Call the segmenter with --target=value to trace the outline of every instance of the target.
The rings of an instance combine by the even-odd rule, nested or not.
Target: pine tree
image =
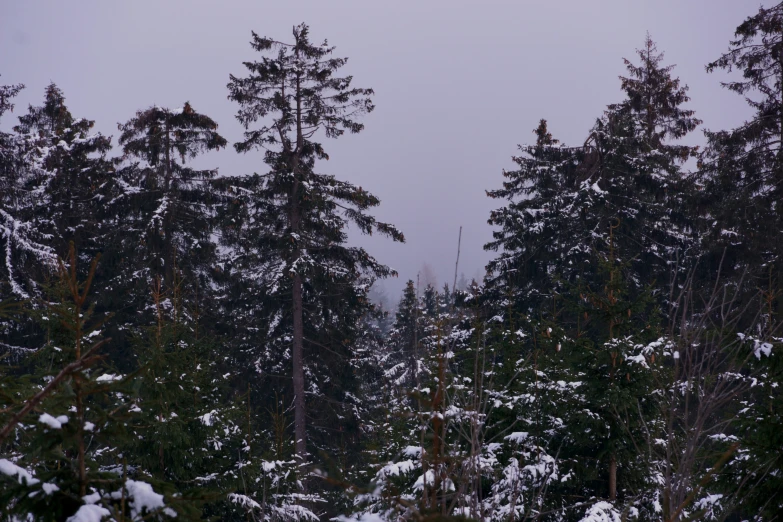
[[[6,112],[12,112],[14,108],[13,99],[25,86],[21,84],[14,85],[6,85],[0,86],[0,116]]]
[[[409,391],[416,388],[419,381],[421,368],[418,367],[418,361],[421,356],[421,344],[425,334],[424,326],[426,319],[418,297],[415,284],[412,280],[408,280],[397,308],[395,319],[387,339],[387,343],[390,350],[389,357],[386,362],[386,372],[399,389]]]
[[[241,105],[237,117],[247,130],[243,140],[234,146],[239,153],[265,148],[264,160],[270,170],[267,175],[254,178],[245,186],[252,208],[244,242],[259,257],[262,264],[275,267],[268,285],[273,294],[288,295],[280,304],[290,333],[296,455],[304,463],[308,454],[307,415],[305,391],[315,383],[306,383],[306,351],[326,355],[312,333],[306,333],[306,324],[327,327],[334,324],[338,333],[344,325],[353,328],[346,317],[337,322],[329,318],[339,309],[341,315],[360,306],[367,288],[362,276],[385,277],[394,272],[378,263],[364,249],[346,246],[345,226],[351,221],[364,233],[380,232],[402,242],[403,236],[393,226],[377,221],[365,211],[379,204],[379,200],[361,188],[315,171],[316,160],[329,159],[323,146],[314,139],[320,132],[328,138],[340,137],[346,130],[354,134],[364,128],[355,118],[372,110],[371,89],[351,88],[352,77],[338,78],[333,74],[346,63],[346,58],[332,58],[333,49],[325,42],[321,45],[310,44],[308,27],[303,24],[293,29],[293,43],[284,43],[254,34],[250,45],[257,51],[268,54],[261,61],[245,63],[249,76],[242,78],[231,75],[229,98]],[[312,310],[305,310],[305,301]]]
[[[391,357],[383,359],[387,386],[385,418],[378,421],[384,431],[374,478],[368,490],[356,496],[359,513],[371,513],[389,521],[459,516],[500,521],[543,513],[553,514],[564,505],[551,500],[545,491],[573,478],[559,469],[560,461],[547,452],[550,441],[563,431],[563,421],[553,415],[568,413],[568,408],[557,404],[569,400],[579,383],[561,383],[553,371],[546,376],[554,381],[542,382],[543,366],[530,367],[530,376],[536,375],[536,382],[523,383],[519,377],[525,364],[507,357],[498,344],[491,345],[487,340],[493,338],[484,319],[473,308],[481,300],[479,295],[470,296],[468,308],[453,307],[433,318],[425,314],[425,298],[415,299],[414,285],[411,281],[400,304],[398,318],[421,317],[420,348],[410,365],[421,370],[414,391],[417,402],[410,402],[411,386],[399,388],[399,362]],[[539,419],[533,395],[548,403],[551,411]],[[555,336],[544,341],[555,343]],[[395,350],[392,336],[390,349]]]
[[[641,63],[636,65],[628,59],[624,59],[629,76],[625,77],[621,76],[621,86],[628,99],[621,104],[610,107],[614,110],[625,110],[633,113],[640,133],[646,142],[648,151],[659,151],[666,156],[669,161],[684,160],[693,156],[696,151],[692,146],[672,144],[669,140],[676,140],[684,137],[695,129],[702,122],[694,117],[694,111],[682,108],[681,105],[689,101],[687,86],[680,86],[680,79],[670,76],[674,66],[661,66],[664,53],[658,53],[657,46],[648,33],[643,48],[636,51]],[[664,168],[672,168],[664,163]]]
[[[179,285],[171,289],[163,289],[160,276],[151,290],[151,299],[155,314],[155,322],[138,334],[133,345],[139,367],[130,396],[134,404],[132,420],[128,424],[129,439],[120,449],[132,457],[138,468],[135,474],[154,484],[161,483],[179,493],[175,508],[194,519],[200,519],[205,504],[215,504],[224,501],[225,496],[241,489],[236,471],[255,464],[254,456],[248,454],[252,438],[246,429],[244,408],[232,400],[219,346],[190,323]]]
[[[623,495],[641,489],[651,477],[651,464],[642,450],[643,430],[654,424],[658,406],[652,394],[655,375],[652,371],[661,368],[654,365],[656,350],[660,364],[662,343],[657,309],[652,298],[651,292],[633,295],[628,290],[629,284],[622,279],[623,267],[614,257],[611,243],[609,256],[601,260],[599,268],[603,280],[593,287],[580,287],[580,300],[566,304],[578,308],[576,313],[582,316],[578,329],[572,334],[575,342],[563,352],[572,368],[580,368],[585,388],[585,417],[582,421],[591,427],[582,439],[584,453],[599,456],[602,469],[605,463],[608,498],[612,501]],[[583,476],[591,474],[584,469]]]
[[[531,378],[523,366],[519,394],[536,397],[537,419],[559,419],[569,426],[563,431],[553,427],[544,438],[536,420],[536,443],[551,455],[560,455],[556,465],[571,481],[550,488],[552,506],[566,506],[571,495],[586,494],[622,501],[654,481],[648,454],[640,449],[645,427],[657,423],[657,404],[649,397],[659,370],[649,362],[654,352],[661,361],[662,340],[657,326],[660,308],[671,303],[671,284],[684,273],[685,260],[695,249],[689,217],[684,211],[692,192],[681,166],[696,153],[694,148],[675,143],[701,123],[683,104],[688,101],[687,90],[673,77],[648,35],[637,64],[626,60],[629,75],[620,79],[627,99],[608,107],[581,148],[565,148],[552,137],[543,120],[536,131],[537,145],[525,148],[525,156],[515,159],[521,169],[507,173],[503,189],[487,193],[492,197],[508,199],[508,205],[492,213],[490,223],[501,227],[486,248],[504,251],[488,265],[487,294],[494,311],[505,321],[503,339],[525,334],[530,341],[510,345],[518,352],[507,355],[536,366]],[[555,394],[570,389],[575,393],[557,404],[541,396],[544,389]],[[515,422],[531,423],[529,413],[519,412]]]
[[[424,313],[436,320],[439,310],[439,296],[437,291],[433,285],[429,284],[425,287],[422,296]]]
[[[123,146],[124,159],[137,160],[122,174],[132,176],[135,188],[140,186],[144,189],[132,198],[137,207],[129,209],[145,228],[145,243],[151,275],[162,275],[165,286],[173,287],[177,265],[181,269],[197,259],[209,259],[209,230],[207,214],[202,208],[206,198],[202,182],[217,175],[215,169],[199,170],[186,166],[185,162],[205,152],[222,148],[228,143],[217,131],[217,124],[211,118],[196,112],[187,101],[182,108],[175,110],[157,107],[137,112],[136,116],[118,127],[122,132],[118,142]]]
[[[94,121],[73,117],[67,107],[62,91],[53,83],[46,88],[42,106],[29,106],[27,113],[20,116],[18,125],[14,127],[18,161],[6,180],[17,189],[9,191],[12,198],[7,208],[19,216],[15,224],[17,230],[35,230],[35,235],[21,242],[9,236],[20,248],[9,244],[8,257],[9,280],[13,283],[17,276],[25,283],[18,286],[24,295],[40,297],[40,287],[53,276],[53,260],[56,254],[66,259],[70,243],[74,244],[83,259],[92,259],[101,251],[111,227],[103,210],[109,197],[112,166],[105,156],[111,147],[110,139],[91,131]],[[30,333],[12,343],[39,346],[44,343],[40,335]],[[15,274],[10,270],[16,265]]]

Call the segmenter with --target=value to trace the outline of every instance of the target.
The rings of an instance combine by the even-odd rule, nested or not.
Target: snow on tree
[[[0,297],[28,298],[40,289],[30,277],[30,270],[42,266],[50,270],[54,268],[55,256],[54,251],[48,243],[46,234],[37,228],[35,208],[42,197],[41,184],[46,177],[38,157],[36,144],[25,136],[0,132],[0,234],[3,260],[2,269],[3,280],[0,286]],[[8,111],[13,109],[12,99],[23,89],[23,85],[0,85],[0,118]]]
[[[346,245],[346,226],[350,222],[366,235],[376,232],[403,242],[403,235],[391,225],[376,221],[367,211],[381,202],[362,188],[316,170],[316,161],[329,159],[323,147],[316,139],[340,137],[345,131],[356,133],[364,128],[357,118],[373,110],[372,90],[352,87],[352,77],[336,77],[336,73],[348,60],[331,56],[334,50],[326,41],[319,45],[310,43],[309,28],[303,24],[293,28],[293,43],[285,43],[253,33],[252,48],[266,55],[261,61],[244,62],[249,74],[245,77],[230,76],[229,98],[239,104],[238,119],[246,129],[244,140],[235,144],[236,151],[243,153],[262,148],[269,173],[237,183],[236,197],[242,199],[246,220],[235,234],[243,249],[239,255],[252,263],[241,268],[262,276],[267,293],[277,296],[282,307],[276,314],[283,333],[278,343],[290,344],[290,360],[293,378],[294,428],[296,454],[302,463],[308,461],[307,393],[314,397],[322,393],[335,368],[319,368],[313,365],[335,353],[339,359],[350,358],[350,348],[340,341],[348,337],[341,330],[354,328],[352,321],[335,315],[363,308],[372,279],[393,274],[392,269],[380,264],[363,249]]]

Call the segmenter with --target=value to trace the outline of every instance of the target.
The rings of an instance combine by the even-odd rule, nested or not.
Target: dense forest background
[[[238,65],[225,91],[245,132],[234,144],[221,135],[218,122],[189,103],[141,108],[110,137],[95,131],[95,121],[70,113],[64,92],[52,82],[38,105],[16,110],[16,124],[0,134],[0,515],[5,520],[334,520],[367,522],[456,518],[483,520],[777,520],[783,507],[780,332],[783,285],[781,192],[783,188],[783,3],[748,14],[729,43],[705,68],[726,73],[725,87],[746,101],[751,117],[737,128],[705,131],[706,146],[690,144],[701,121],[689,105],[688,89],[648,34],[619,81],[623,95],[608,105],[582,140],[563,144],[541,119],[487,195],[495,203],[485,276],[470,281],[459,277],[461,245],[454,243],[454,278],[437,287],[428,273],[409,278],[395,307],[372,290],[376,283],[398,274],[348,237],[348,230],[403,243],[405,231],[374,217],[380,199],[326,167],[331,143],[362,131],[376,93],[342,72],[347,60],[302,24],[286,35],[250,35],[255,59]],[[205,166],[205,153],[230,148],[263,166],[252,175]],[[23,85],[0,86],[0,116],[8,119]]]

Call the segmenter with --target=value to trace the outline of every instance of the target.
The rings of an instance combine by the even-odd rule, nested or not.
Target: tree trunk
[[[293,304],[293,374],[294,400],[295,450],[300,465],[305,463],[307,458],[306,417],[305,389],[303,365],[303,325],[302,280],[301,274],[295,271],[293,278],[292,298]],[[290,206],[291,211],[290,218],[292,233],[299,235],[301,224],[301,219],[298,190],[300,183],[300,157],[304,148],[304,139],[302,129],[301,72],[296,72],[296,79],[295,95],[296,103],[296,147],[293,152],[292,163],[292,171],[294,179],[291,195]],[[293,261],[297,262],[301,254],[301,247],[297,236],[294,252]],[[298,61],[299,57],[298,46],[295,52]]]
[[[172,234],[173,225],[172,224],[173,202],[168,200],[168,206],[163,217],[162,229],[163,237],[163,249],[162,256],[164,265],[163,270],[163,277],[166,289],[173,289],[175,285],[175,276],[174,269],[175,259]],[[172,169],[170,129],[170,120],[171,115],[167,113],[165,125],[165,173],[163,183],[163,198],[171,198]]]
[[[292,360],[293,367],[292,372],[294,396],[294,411],[295,451],[300,465],[307,461],[306,414],[303,349],[303,292],[302,277],[297,268],[293,272],[292,291],[293,333]],[[292,233],[298,234],[300,229],[300,220],[298,200],[298,180],[295,180],[292,192],[291,203],[291,225]],[[292,262],[296,263],[301,255],[301,251],[298,243],[294,250]]]
[[[302,281],[300,274],[295,273],[293,277],[293,343],[292,352],[293,372],[294,408],[295,447],[296,455],[302,465],[307,459],[306,428],[305,390],[303,364],[303,346]]]
[[[616,500],[617,486],[617,464],[616,459],[614,454],[610,455],[609,470],[609,499],[612,501]]]

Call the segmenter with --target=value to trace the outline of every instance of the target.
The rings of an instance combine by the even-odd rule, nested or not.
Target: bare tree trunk
[[[616,459],[614,454],[610,455],[609,470],[609,499],[612,501],[616,500],[617,490],[617,464]]]
[[[293,275],[292,295],[293,307],[293,345],[292,350],[294,402],[295,451],[300,464],[304,464],[307,460],[306,413],[303,350],[303,299],[302,278],[297,266]],[[299,234],[301,225],[301,219],[298,190],[300,183],[300,159],[304,146],[304,140],[302,129],[301,73],[297,71],[296,84],[296,147],[293,153],[292,162],[292,171],[294,178],[290,204],[291,212],[291,229],[296,238],[296,247],[294,253],[294,262],[298,261],[301,254],[301,250]],[[300,54],[297,48],[296,55],[298,60]]]
[[[440,335],[440,326],[438,332],[438,382],[436,392],[432,404],[432,415],[433,437],[432,449],[433,457],[433,484],[431,504],[430,506],[433,511],[438,509],[438,493],[443,487],[443,470],[444,430],[445,426],[444,419],[444,395],[445,367]],[[443,502],[445,507],[445,498]]]
[[[293,368],[294,409],[295,451],[300,463],[304,463],[307,459],[306,428],[305,390],[303,364],[303,328],[302,279],[300,274],[295,273],[293,277],[293,346],[292,350]]]
[[[455,266],[454,278],[452,288],[452,303],[450,303],[450,309],[453,310],[454,306],[453,307],[454,299],[454,293],[456,290],[456,286],[458,270],[459,261],[461,246],[461,241],[462,227],[461,225],[459,231],[458,244],[457,255],[456,259]]]
[[[172,201],[168,201],[166,211],[163,217],[162,229],[163,235],[163,251],[162,255],[164,264],[163,271],[163,277],[165,285],[168,289],[173,289],[175,285],[174,262],[175,257],[172,234],[173,224],[173,211],[174,205]],[[167,111],[166,115],[165,134],[165,176],[163,182],[163,197],[167,199],[171,197],[171,189],[173,173],[171,154],[171,137],[170,120],[171,116]]]
[[[292,294],[293,332],[292,355],[292,372],[294,396],[294,412],[295,452],[300,464],[304,464],[307,459],[306,414],[303,350],[303,290],[302,277],[297,268],[293,269]],[[298,201],[298,191],[299,181],[295,178],[291,199],[291,225],[292,233],[298,235],[300,228],[300,211]],[[296,263],[301,253],[298,243],[293,253],[292,262]],[[298,171],[295,160],[294,172]]]

